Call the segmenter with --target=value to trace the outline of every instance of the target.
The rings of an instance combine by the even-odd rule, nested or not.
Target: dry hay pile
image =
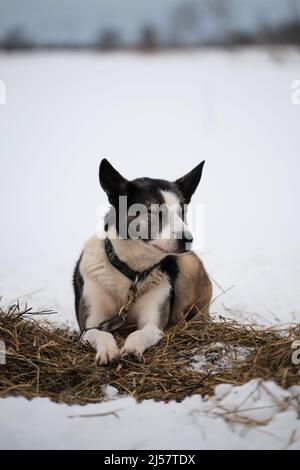
[[[84,346],[72,339],[71,332],[66,328],[59,328],[41,321],[28,310],[23,311],[17,306],[13,306],[7,311],[0,309],[0,339],[6,343],[6,364],[0,364],[0,397],[21,395],[29,398],[38,397],[49,397],[52,401],[82,404],[102,401],[105,397],[104,386],[109,384],[117,388],[119,393],[132,395],[138,400],[146,399],[165,400],[181,400],[189,395],[197,393],[203,395],[212,394],[216,385],[222,383],[240,385],[254,378],[272,379],[284,388],[300,383],[299,366],[293,366],[291,359],[291,344],[293,340],[300,337],[300,325],[293,326],[284,331],[273,328],[258,330],[246,325],[241,325],[221,317],[216,321],[205,319],[199,314],[191,320],[185,321],[168,330],[159,344],[145,353],[146,364],[137,364],[122,360],[117,364],[107,367],[97,367],[94,363],[94,353],[88,346]],[[242,361],[234,359],[228,367],[219,366],[217,361],[202,369],[195,369],[192,365],[195,354],[209,352],[211,345],[221,343],[230,349],[245,348],[251,352]],[[117,341],[121,344],[124,339],[124,333],[117,335]]]

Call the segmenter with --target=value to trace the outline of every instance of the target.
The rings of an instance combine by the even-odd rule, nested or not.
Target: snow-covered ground
[[[128,178],[147,176],[176,179],[205,158],[206,162],[203,179],[192,203],[203,203],[205,208],[204,234],[205,242],[201,255],[215,283],[215,296],[232,286],[236,286],[213,303],[212,311],[264,324],[300,321],[300,229],[298,203],[300,197],[299,174],[299,143],[300,105],[291,104],[292,82],[300,77],[300,54],[296,50],[260,51],[254,49],[239,52],[207,51],[167,55],[50,53],[0,55],[0,79],[6,83],[6,105],[0,105],[1,213],[0,244],[1,248],[0,293],[7,304],[19,299],[37,308],[53,308],[57,310],[56,321],[74,323],[71,278],[73,267],[85,239],[96,231],[98,206],[106,201],[98,183],[98,163],[105,156]],[[21,398],[0,400],[1,447],[64,447],[197,448],[255,448],[260,447],[275,448],[300,447],[300,428],[292,405],[279,412],[270,401],[254,393],[246,408],[273,405],[266,424],[232,424],[224,416],[215,417],[215,398],[207,401],[192,397],[179,404],[144,402],[138,405],[130,397],[81,408],[54,404],[42,399],[29,402]],[[121,408],[119,420],[113,415],[101,417],[70,419],[69,415],[100,413]],[[254,385],[250,383],[230,391],[228,397],[246,396]],[[121,420],[129,422],[134,432],[125,438]],[[40,427],[41,410],[49,426]],[[61,426],[59,434],[50,433],[51,426]],[[276,396],[288,393],[277,389]],[[159,437],[155,427],[159,418]]]
[[[0,413],[1,419],[0,436],[1,448],[12,449],[146,449],[299,449],[300,423],[296,412],[299,407],[299,388],[286,392],[272,382],[261,383],[254,380],[243,386],[234,388],[228,384],[217,386],[214,397],[207,401],[196,395],[186,399],[181,403],[171,402],[167,404],[148,400],[139,404],[131,397],[114,399],[101,404],[78,406],[57,405],[46,399],[35,399],[31,402],[20,398],[8,398],[0,401]]]

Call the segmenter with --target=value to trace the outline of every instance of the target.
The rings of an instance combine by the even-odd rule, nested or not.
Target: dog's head
[[[204,164],[204,161],[187,174],[174,182],[164,180],[147,178],[140,178],[130,181],[125,178],[104,158],[100,163],[99,172],[100,183],[107,196],[112,207],[106,217],[105,230],[109,231],[112,227],[119,238],[141,240],[152,250],[158,250],[166,255],[171,254],[178,254],[188,252],[191,248],[193,239],[186,223],[186,209],[200,181]]]

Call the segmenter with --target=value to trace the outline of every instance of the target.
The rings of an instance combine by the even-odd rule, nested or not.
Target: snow
[[[252,348],[234,345],[226,345],[225,343],[217,342],[205,347],[200,347],[196,354],[192,355],[190,368],[196,370],[200,370],[207,373],[209,372],[213,375],[215,375],[225,368],[233,367],[236,363],[240,363],[246,360],[251,354],[253,350]]]
[[[232,52],[210,51],[146,55],[138,54],[46,53],[0,55],[0,79],[6,83],[6,105],[0,105],[1,205],[1,232],[0,292],[6,305],[17,299],[39,309],[53,307],[57,312],[56,321],[75,325],[71,281],[72,271],[85,239],[97,230],[99,206],[106,202],[98,183],[98,163],[105,156],[127,177],[147,176],[176,179],[205,158],[206,163],[201,183],[192,205],[205,204],[204,246],[196,245],[214,282],[214,296],[222,295],[212,305],[212,312],[237,319],[265,325],[300,321],[300,265],[298,204],[300,193],[298,178],[300,166],[298,150],[300,107],[291,103],[292,82],[300,76],[299,52],[293,49],[272,51],[251,49]],[[55,404],[43,399],[6,398],[0,401],[1,447],[6,448],[98,448],[103,447],[160,448],[293,448],[300,447],[299,421],[289,393],[269,384],[275,395],[287,401],[289,406],[280,408],[266,392],[255,393],[243,404],[243,408],[271,406],[263,412],[257,409],[256,419],[268,419],[263,424],[231,423],[232,414],[220,416],[220,409],[236,404],[239,396],[246,397],[256,385],[251,382],[240,387],[233,388],[221,399],[219,389],[210,401],[196,396],[187,399],[182,403],[154,403],[148,400],[139,405],[132,398],[117,398],[110,389],[111,401],[82,408]],[[118,419],[113,415],[91,418],[67,418],[71,415],[107,412],[113,409],[121,409]],[[124,433],[125,424],[130,425],[131,433]],[[221,291],[235,286],[226,293]]]
[[[181,403],[171,402],[166,404],[148,400],[139,405],[132,397],[120,398],[105,403],[82,406],[57,405],[46,399],[38,398],[28,401],[23,398],[9,398],[0,400],[0,411],[1,421],[0,436],[1,448],[10,449],[144,449],[275,449],[300,448],[300,421],[297,416],[295,395],[300,392],[300,387],[293,391],[284,391],[272,382],[261,383],[254,380],[240,387],[218,385],[215,395],[208,401],[196,395],[186,399]]]

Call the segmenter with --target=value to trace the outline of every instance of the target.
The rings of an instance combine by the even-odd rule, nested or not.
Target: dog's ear
[[[106,193],[110,202],[113,203],[116,197],[122,195],[126,195],[127,191],[128,181],[109,163],[107,159],[103,159],[100,164],[99,169],[99,178],[101,186]]]
[[[195,191],[200,181],[205,161],[203,161],[192,170],[184,176],[178,179],[175,183],[184,197],[186,203],[190,202],[191,198]]]

